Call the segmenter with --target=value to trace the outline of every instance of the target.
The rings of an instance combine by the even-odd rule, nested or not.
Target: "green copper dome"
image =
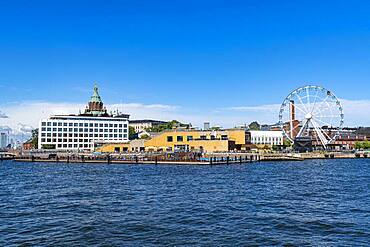
[[[101,98],[98,92],[98,88],[96,84],[94,87],[93,94],[91,97],[89,102],[103,103],[102,102]]]

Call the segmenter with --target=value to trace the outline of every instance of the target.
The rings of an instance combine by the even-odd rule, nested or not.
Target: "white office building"
[[[250,131],[249,130],[250,134],[251,143],[257,145],[272,145],[270,146],[277,145],[283,145],[283,132],[281,131]]]
[[[95,85],[93,94],[83,114],[75,115],[56,115],[40,121],[39,125],[38,148],[43,149],[72,150],[76,150],[93,151],[96,143],[111,143],[128,142],[128,123],[129,115],[123,114],[108,114],[98,93],[98,89]]]

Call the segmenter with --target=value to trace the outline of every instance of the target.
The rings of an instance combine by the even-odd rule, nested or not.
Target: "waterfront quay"
[[[190,152],[188,153],[157,153],[119,154],[98,154],[100,155],[90,154],[46,153],[22,155],[15,157],[13,161],[20,162],[41,162],[64,163],[87,163],[96,164],[100,163],[109,164],[164,164],[187,165],[215,165],[240,164],[256,162],[271,161],[300,161],[314,159],[345,159],[366,158],[370,157],[367,153],[330,152],[310,153],[237,153],[223,153],[203,154]]]

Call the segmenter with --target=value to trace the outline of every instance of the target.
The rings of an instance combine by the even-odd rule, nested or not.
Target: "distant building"
[[[283,132],[281,131],[249,131],[250,135],[250,142],[255,145],[267,145],[272,146],[283,145]]]
[[[209,130],[210,128],[210,123],[209,122],[205,122],[204,124],[204,128],[202,129],[206,130]]]
[[[139,133],[144,131],[154,126],[167,123],[168,122],[156,120],[143,119],[145,120],[130,120],[129,122],[129,126],[134,128],[135,129],[135,133]]]
[[[8,145],[8,137],[7,133],[3,132],[1,133],[0,134],[0,148],[6,148]]]
[[[31,150],[33,148],[32,139],[31,139],[27,141],[22,144],[23,151],[24,150]]]
[[[107,143],[128,142],[128,121],[129,115],[123,114],[108,114],[99,95],[97,87],[95,85],[93,93],[83,114],[75,115],[55,115],[40,121],[39,126],[38,149],[45,149],[72,150],[78,150],[93,151],[95,144],[103,142]]]

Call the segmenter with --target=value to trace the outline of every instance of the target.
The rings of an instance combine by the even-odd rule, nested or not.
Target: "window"
[[[51,128],[47,128],[47,131],[51,131]]]
[[[53,122],[53,126],[57,126],[57,123],[55,122]]]
[[[42,131],[46,131],[46,128],[44,127],[41,128]]]
[[[193,140],[193,136],[187,136],[187,141],[189,141]]]
[[[85,122],[84,127],[88,127],[88,123],[86,123]]]
[[[206,140],[207,139],[205,135],[201,135],[200,138],[202,140]]]
[[[79,123],[79,127],[83,127],[83,123]]]
[[[167,136],[167,142],[173,142],[173,137],[171,136]]]
[[[182,142],[183,140],[183,136],[177,136],[177,142]]]
[[[46,126],[46,122],[42,122],[41,125],[42,126]]]
[[[72,127],[73,125],[73,123],[69,123],[69,127]]]
[[[51,130],[56,131],[57,131],[57,128],[54,128]]]
[[[51,122],[47,122],[47,126],[51,126]]]
[[[63,123],[63,126],[66,127],[67,125],[67,123]]]

